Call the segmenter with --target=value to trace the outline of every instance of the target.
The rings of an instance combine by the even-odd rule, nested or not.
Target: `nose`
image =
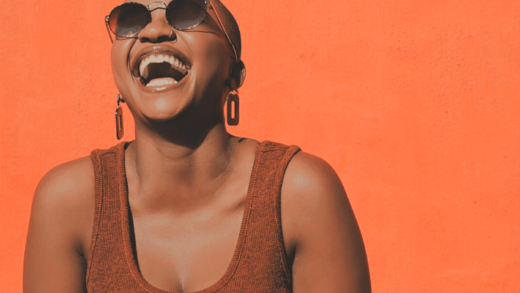
[[[168,23],[166,18],[164,9],[157,9],[151,13],[152,17],[152,21],[138,34],[138,39],[143,43],[157,43],[170,41],[174,41],[177,37],[175,32],[173,28]]]

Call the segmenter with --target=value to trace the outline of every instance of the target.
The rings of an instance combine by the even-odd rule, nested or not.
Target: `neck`
[[[150,127],[136,126],[136,139],[128,148],[126,152],[126,168],[131,199],[139,203],[137,206],[155,210],[168,206],[169,208],[174,207],[178,211],[187,212],[207,204],[216,199],[219,188],[225,180],[231,165],[233,152],[234,138],[227,132],[223,123],[217,123],[209,127],[196,129],[183,127],[168,127],[169,130],[166,135],[160,131],[148,131]]]

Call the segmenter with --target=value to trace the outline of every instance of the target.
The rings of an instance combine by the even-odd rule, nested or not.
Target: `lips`
[[[181,54],[172,50],[157,48],[152,48],[152,49],[144,52],[137,58],[132,67],[132,74],[139,79],[142,84],[147,87],[152,87],[174,85],[180,81],[189,73],[191,66]]]

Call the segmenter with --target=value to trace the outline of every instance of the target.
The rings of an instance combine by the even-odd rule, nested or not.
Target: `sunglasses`
[[[152,2],[147,5],[134,2],[128,2],[115,7],[105,19],[107,28],[111,40],[113,43],[111,32],[117,37],[122,38],[135,38],[152,20],[151,13],[158,9],[165,10],[166,19],[170,25],[175,29],[181,31],[192,29],[196,27],[203,21],[207,14],[208,6],[214,11],[221,28],[224,33],[234,52],[235,60],[239,59],[235,47],[232,42],[220,19],[217,10],[213,8],[210,0],[172,0],[169,4],[159,1]]]

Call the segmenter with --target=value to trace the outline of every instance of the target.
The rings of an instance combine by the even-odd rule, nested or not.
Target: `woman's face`
[[[223,95],[226,90],[226,80],[229,75],[232,59],[228,42],[215,19],[215,15],[212,9],[207,9],[207,14],[202,23],[194,29],[179,31],[172,28],[168,23],[165,16],[165,10],[158,9],[152,12],[152,21],[138,34],[137,38],[116,38],[113,43],[111,55],[114,79],[119,90],[136,119],[166,120],[177,117],[187,112],[202,109],[205,118],[208,114],[219,115]],[[153,2],[151,10],[157,5],[155,0],[137,0],[142,4],[147,5]],[[163,2],[167,4],[171,1],[167,0]]]

